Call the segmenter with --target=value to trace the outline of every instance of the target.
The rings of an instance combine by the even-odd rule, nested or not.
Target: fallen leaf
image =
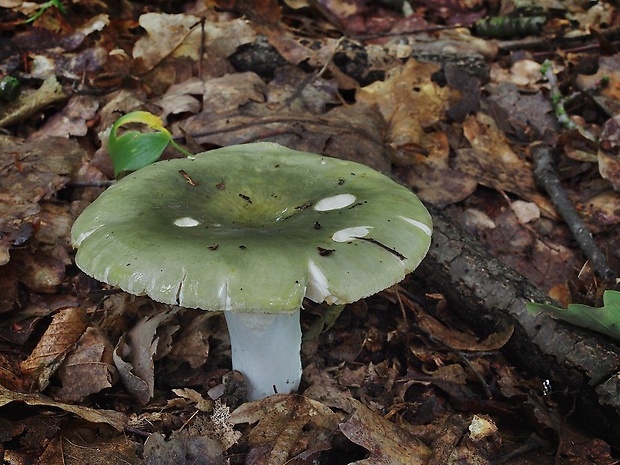
[[[43,390],[48,386],[51,376],[56,372],[68,353],[83,334],[87,326],[86,312],[80,307],[68,307],[53,315],[51,323],[28,358],[22,362],[21,367],[26,376],[37,382],[38,390]]]
[[[195,436],[183,431],[181,433],[173,435],[172,439],[166,440],[162,434],[158,433],[154,433],[149,436],[144,446],[144,457],[146,465],[223,465],[224,461],[221,447],[217,441],[207,436]]]
[[[126,388],[138,401],[142,405],[147,404],[154,394],[154,361],[160,341],[158,330],[159,326],[178,312],[180,308],[174,308],[149,317],[144,317],[128,332],[121,337],[113,353],[114,363]]]
[[[421,441],[409,433],[357,401],[353,399],[354,412],[346,421],[340,423],[339,427],[343,434],[353,442],[367,449],[370,453],[369,458],[350,463],[349,465],[425,465],[431,455],[431,450]]]
[[[459,202],[470,196],[475,190],[478,184],[474,178],[456,169],[452,165],[451,152],[447,135],[443,133],[436,132],[425,135],[424,145],[411,146],[402,149],[407,158],[403,165],[397,166],[395,170],[406,182],[422,200],[440,207]]]
[[[304,396],[315,400],[329,407],[336,408],[348,413],[352,412],[351,400],[353,396],[348,388],[339,385],[328,372],[327,370],[319,368],[315,363],[311,363],[304,370],[303,378],[308,382],[309,386],[304,392]]]
[[[542,312],[546,312],[557,318],[575,325],[595,331],[615,339],[620,339],[620,291],[606,290],[603,294],[603,306],[598,308],[588,306],[581,304],[571,304],[565,309],[555,307],[551,305],[532,302],[526,305],[529,312],[536,314]]]
[[[482,340],[471,334],[449,328],[429,314],[421,309],[416,304],[409,307],[415,312],[417,324],[427,333],[431,335],[453,349],[465,351],[483,351],[481,352],[497,350],[503,347],[510,338],[514,330],[513,326],[508,326],[502,330],[491,334]]]
[[[577,77],[576,84],[582,92],[593,93],[592,98],[610,115],[617,115],[620,111],[620,54],[616,53],[610,56],[601,54],[598,58],[598,64],[596,73],[592,74],[582,74]],[[607,80],[606,84],[601,86],[603,80]]]
[[[84,435],[84,429],[74,428],[76,429],[66,428],[60,436],[52,439],[37,461],[35,465],[79,465],[83,464],[94,465],[143,465],[142,452],[142,446],[125,435],[120,435],[114,438],[102,437],[94,432],[88,431]]]
[[[506,192],[510,192],[518,195],[525,200],[535,202],[546,215],[555,219],[557,215],[553,206],[548,198],[539,193],[533,173],[531,163],[521,158],[514,152],[505,135],[499,131],[494,120],[489,116],[483,113],[478,113],[467,118],[463,125],[464,134],[471,145],[472,149],[459,149],[453,163],[458,170],[471,176],[483,185]]]
[[[397,153],[397,160],[400,156],[402,163],[407,161],[406,150],[408,146],[434,146],[434,140],[426,141],[429,137],[426,133],[427,128],[444,119],[445,110],[449,107],[449,99],[455,97],[456,92],[446,87],[442,88],[431,80],[431,75],[440,69],[439,65],[419,62],[415,60],[408,60],[405,64],[390,71],[384,81],[378,81],[359,90],[356,96],[357,101],[369,106],[376,105],[387,123],[386,134],[386,141]]]
[[[3,238],[0,242],[0,266],[6,264],[10,259],[9,248],[25,243],[32,233],[31,223],[40,209],[38,202],[42,199],[50,199],[75,175],[85,154],[77,141],[60,138],[51,138],[29,142],[9,136],[0,136],[0,165],[3,174],[0,178],[0,228]]]
[[[28,92],[23,92],[18,99],[2,107],[0,111],[0,128],[16,124],[28,118],[37,112],[53,104],[66,99],[67,97],[61,85],[54,75],[44,81],[40,87],[36,90]]]
[[[471,419],[467,433],[462,437],[457,446],[450,455],[446,463],[450,465],[460,465],[464,464],[481,465],[491,465],[496,463],[500,457],[501,439],[496,425],[489,417],[482,415],[474,415]]]
[[[147,35],[138,40],[135,45],[133,51],[137,72],[144,73],[152,69],[166,57],[170,55],[185,39],[192,29],[200,22],[200,18],[191,15],[177,14],[151,13],[147,13],[140,16],[139,20],[140,26],[146,30]]]
[[[203,412],[213,412],[213,401],[205,399],[200,393],[192,389],[185,388],[183,389],[173,389],[172,392],[176,395],[182,398],[187,399],[196,404],[197,409]]]
[[[204,94],[204,88],[210,80],[206,83],[201,80],[197,79],[189,79],[181,83],[170,86],[164,95],[153,103],[162,109],[159,114],[165,124],[169,115],[175,115],[183,113],[197,114],[201,109],[202,105],[200,100],[194,96]]]
[[[209,355],[210,345],[210,338],[220,336],[227,331],[226,330],[222,316],[215,312],[201,312],[201,313],[185,323],[179,333],[175,338],[175,342],[172,346],[169,356],[169,359],[177,360],[183,362],[187,362],[192,369],[197,369],[206,363]]]
[[[113,364],[112,357],[113,346],[102,332],[93,327],[88,327],[79,340],[75,349],[66,358],[58,370],[58,374],[62,383],[62,388],[55,394],[55,398],[67,402],[79,402],[89,395],[110,387],[118,380],[118,373]]]
[[[490,104],[489,111],[493,116],[498,127],[507,134],[515,136],[518,140],[525,141],[542,138],[546,134],[551,134],[559,130],[559,125],[548,97],[541,91],[534,92],[528,88],[528,91],[524,91],[515,84],[501,82],[497,84],[489,84],[486,89],[490,94],[488,100]],[[539,73],[537,79],[541,78]]]
[[[94,409],[77,405],[73,405],[55,401],[39,394],[25,394],[11,391],[0,385],[0,407],[4,406],[12,402],[22,402],[28,405],[32,406],[53,407],[76,415],[91,423],[104,423],[113,427],[121,432],[127,423],[127,419],[125,415],[120,412],[102,409]]]
[[[96,112],[99,107],[99,102],[95,97],[87,95],[81,95],[77,94],[70,98],[70,99],[61,111],[52,117],[38,130],[30,135],[30,140],[42,138],[57,137],[67,138],[71,136],[85,136],[89,130],[88,121],[95,118]]]
[[[265,398],[261,400],[244,404],[232,413],[229,420],[232,424],[248,423],[253,424],[259,422],[249,433],[248,441],[250,449],[247,460],[254,465],[264,465],[283,464],[320,442],[327,441],[338,427],[338,416],[327,407],[318,402],[299,395],[288,395],[280,394]]]
[[[382,134],[383,121],[376,109],[365,107],[359,103],[354,106],[342,106],[329,110],[326,114],[315,115],[308,112],[291,111],[284,107],[278,106],[271,108],[268,104],[252,102],[230,111],[220,113],[212,112],[207,108],[202,112],[186,120],[180,125],[198,144],[212,144],[223,146],[260,141],[268,141],[278,143],[292,149],[323,154],[347,160],[360,162],[380,171],[389,172],[389,161]],[[244,73],[250,82],[257,82],[258,77],[252,73]],[[228,99],[229,95],[222,92],[219,99]],[[237,98],[236,92],[231,92],[232,102]],[[173,131],[177,136],[180,131]],[[233,105],[224,104],[228,108]]]
[[[620,148],[620,116],[614,116],[603,125],[602,132],[600,137],[601,141],[598,153],[598,161],[599,171],[602,177],[610,182],[615,191],[620,192],[620,156],[619,152]]]
[[[48,255],[37,249],[27,247],[12,252],[16,263],[19,281],[28,287],[31,291],[42,293],[55,293],[58,286],[62,284],[65,279],[65,263],[62,262]]]
[[[593,232],[597,232],[608,227],[620,223],[620,193],[608,190],[597,195],[585,199],[578,203],[577,208],[586,222]]]

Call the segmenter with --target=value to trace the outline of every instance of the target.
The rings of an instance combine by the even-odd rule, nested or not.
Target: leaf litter
[[[455,3],[440,10],[426,1],[408,11],[356,2],[348,11],[336,2],[325,2],[319,13],[313,2],[263,0],[236,12],[228,2],[199,2],[172,9],[124,4],[116,8],[89,1],[66,17],[52,8],[29,26],[11,22],[24,18],[20,2],[0,2],[8,18],[0,20],[11,39],[0,63],[0,73],[21,78],[23,95],[0,110],[2,157],[0,220],[1,404],[5,461],[24,456],[37,463],[145,463],[430,463],[492,463],[504,456],[506,463],[553,463],[554,457],[567,463],[613,463],[611,446],[579,430],[565,427],[567,404],[541,380],[515,371],[499,352],[512,334],[510,326],[485,335],[450,315],[449,304],[430,291],[413,300],[401,288],[347,307],[327,330],[304,341],[304,395],[278,395],[253,403],[243,403],[243,382],[229,375],[229,346],[221,320],[194,311],[178,312],[91,282],[72,267],[67,231],[78,212],[103,189],[112,172],[105,146],[108,129],[117,118],[133,110],[148,110],[163,118],[179,142],[199,149],[268,139],[295,148],[358,161],[399,176],[426,201],[443,207],[500,258],[566,303],[592,293],[597,284],[587,273],[574,277],[584,262],[554,211],[533,181],[528,141],[559,132],[537,60],[502,57],[503,43],[473,37],[468,29],[426,31],[429,25],[472,22],[488,13],[486,7],[467,11]],[[618,268],[618,199],[611,116],[617,103],[613,55],[598,57],[599,73],[584,73],[578,68],[556,68],[565,88],[574,81],[592,100],[577,99],[573,117],[613,143],[594,146],[567,132],[555,140],[568,156],[559,162],[570,195]],[[446,65],[446,61],[477,54],[487,58],[482,70]],[[313,328],[324,310],[308,304],[304,327]],[[581,6],[567,5],[576,19],[587,16]],[[407,292],[420,286],[415,276],[403,284]],[[566,58],[577,64],[585,58],[577,53]],[[264,53],[270,60],[253,60],[252,53]],[[550,26],[546,39],[556,39]]]

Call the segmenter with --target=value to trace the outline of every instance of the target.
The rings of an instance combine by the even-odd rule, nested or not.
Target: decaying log
[[[483,248],[479,242],[452,222],[441,210],[430,207],[434,222],[434,236],[431,250],[416,272],[417,276],[446,297],[454,310],[464,319],[474,324],[482,331],[488,333],[513,325],[516,331],[504,349],[506,357],[520,369],[550,381],[552,388],[574,394],[576,420],[612,444],[620,445],[620,348],[612,341],[595,333],[553,319],[546,314],[532,315],[527,310],[525,304],[530,301],[553,303],[548,297],[525,278],[502,264]]]

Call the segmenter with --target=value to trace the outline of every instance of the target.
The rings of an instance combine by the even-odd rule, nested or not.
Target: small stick
[[[578,125],[569,117],[565,107],[567,100],[562,94],[559,89],[557,78],[553,71],[553,66],[550,60],[546,60],[542,65],[540,71],[547,80],[549,84],[551,101],[555,112],[556,117],[560,123],[569,130],[576,129],[586,138],[597,143],[597,138],[589,131],[583,127]]]
[[[534,174],[537,182],[548,194],[552,202],[568,226],[581,249],[590,262],[596,273],[603,279],[615,279],[615,274],[608,264],[605,256],[594,241],[592,235],[569,199],[553,166],[552,157],[549,147],[543,145],[533,146]]]

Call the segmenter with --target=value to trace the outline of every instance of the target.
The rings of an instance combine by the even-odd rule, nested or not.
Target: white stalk
[[[228,327],[231,343],[233,369],[237,370],[244,374],[248,383],[248,400],[255,400],[278,393],[288,393],[297,389],[299,385],[302,371],[300,354],[301,344],[300,310],[292,314],[252,314],[229,311],[224,312]]]

